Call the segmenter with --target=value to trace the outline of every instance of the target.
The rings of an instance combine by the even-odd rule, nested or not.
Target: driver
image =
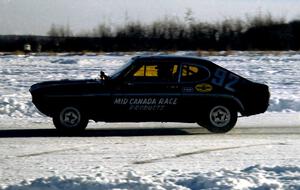
[[[100,71],[100,79],[103,80],[107,80],[108,78],[108,76],[102,71]]]
[[[160,65],[158,69],[158,75],[160,79],[167,80],[171,80],[173,76],[172,77],[172,73],[170,65]]]

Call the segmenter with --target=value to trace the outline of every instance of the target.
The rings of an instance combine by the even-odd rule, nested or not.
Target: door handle
[[[180,87],[177,85],[172,85],[170,86],[169,87],[169,88],[174,89],[178,89]]]

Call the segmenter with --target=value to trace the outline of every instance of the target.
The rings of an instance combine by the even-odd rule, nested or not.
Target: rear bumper
[[[270,93],[269,88],[267,85],[261,84],[256,83],[252,89],[248,91],[247,96],[248,98],[245,99],[244,104],[245,109],[242,114],[243,116],[247,116],[254,115],[266,112],[269,106],[269,102],[271,94]]]

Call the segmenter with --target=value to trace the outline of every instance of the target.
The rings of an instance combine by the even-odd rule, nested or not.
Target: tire
[[[56,113],[53,117],[53,122],[57,130],[61,131],[60,132],[69,134],[76,133],[84,131],[87,126],[88,122],[88,119],[78,107],[72,106],[66,106]]]
[[[211,132],[216,133],[225,133],[231,130],[235,125],[237,121],[237,111],[233,108],[231,106],[219,104],[219,105],[212,106],[208,111],[205,118],[207,118],[202,122],[200,122],[197,124],[201,123],[203,127],[204,127]]]

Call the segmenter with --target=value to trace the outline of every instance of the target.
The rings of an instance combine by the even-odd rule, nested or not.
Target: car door
[[[158,60],[148,60],[146,61],[140,61],[133,64],[133,68],[124,77],[124,79],[115,90],[112,95],[112,109],[119,115],[115,116],[121,120],[138,121],[169,121],[173,118],[176,118],[177,108],[181,94],[178,82],[179,78],[179,66],[177,63]]]
[[[182,100],[183,104],[181,109],[185,111],[182,112],[182,117],[189,119],[193,119],[200,116],[201,112],[205,108],[208,101],[213,92],[213,86],[210,82],[211,74],[209,68],[204,65],[193,63],[183,63],[181,64],[180,87],[181,85]]]

